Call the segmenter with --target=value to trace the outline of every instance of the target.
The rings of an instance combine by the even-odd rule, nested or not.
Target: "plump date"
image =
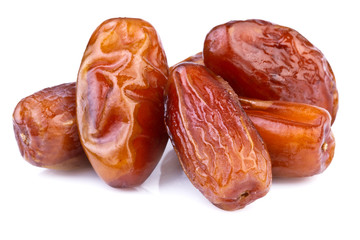
[[[208,34],[205,41],[203,54],[205,65],[229,82],[239,96],[242,96],[265,100],[280,100],[305,103],[322,107],[328,110],[334,123],[338,107],[338,94],[334,75],[330,66],[324,55],[305,38],[293,29],[277,25],[261,20],[248,20],[246,21],[233,21],[215,27]]]
[[[242,106],[266,144],[268,150],[271,158],[272,166],[272,172],[274,177],[306,177],[321,173],[328,167],[331,162],[334,155],[335,143],[334,137],[331,130],[331,118],[329,114],[325,109],[307,104],[279,101],[266,101],[244,98],[240,97],[239,99]]]
[[[186,174],[195,187],[211,202],[218,207],[227,210],[233,210],[241,208],[268,193],[272,178],[270,157],[261,138],[241,107],[237,96],[228,84],[222,79],[216,76],[204,66],[191,63],[183,63],[175,66],[170,73],[167,94],[165,121],[171,141]]]
[[[81,146],[77,130],[75,104],[76,83],[69,83],[60,85],[42,90],[21,100],[17,105],[13,114],[13,125],[16,139],[22,156],[30,163],[36,166],[41,167],[57,169],[71,169],[89,163]]]
[[[97,173],[105,182],[114,187],[131,187],[136,186],[144,182],[154,169],[161,157],[166,145],[168,137],[166,131],[163,118],[164,114],[164,89],[167,82],[168,72],[167,60],[159,38],[154,28],[148,23],[140,19],[122,18],[106,20],[97,28],[91,37],[83,57],[78,75],[76,104],[77,108],[77,117],[81,143],[92,165]]]

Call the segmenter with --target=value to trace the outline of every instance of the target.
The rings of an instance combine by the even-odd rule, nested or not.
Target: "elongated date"
[[[166,57],[159,38],[154,28],[147,22],[140,19],[122,18],[106,20],[97,28],[91,37],[84,54],[78,75],[77,84],[77,96],[76,100],[78,125],[81,143],[92,165],[97,173],[105,182],[114,187],[132,187],[143,183],[151,173],[160,159],[165,148],[168,138],[164,122],[164,91],[168,75],[168,67]]]
[[[205,65],[229,82],[239,96],[265,100],[279,100],[305,103],[322,107],[328,110],[334,123],[338,107],[338,93],[333,72],[328,62],[322,53],[305,38],[293,29],[277,25],[261,20],[249,20],[245,21],[233,21],[215,27],[208,34],[205,41],[203,53]]]
[[[40,167],[59,169],[72,169],[89,163],[81,146],[77,130],[75,104],[75,99],[76,87],[74,83],[60,85],[42,90],[21,100],[17,105],[13,113],[13,124],[15,135],[21,154],[30,164]]]
[[[269,190],[272,178],[270,157],[262,140],[250,120],[242,109],[237,96],[228,84],[221,78],[216,76],[204,66],[192,63],[183,63],[175,66],[170,73],[167,94],[165,121],[171,141],[186,174],[195,187],[211,202],[218,207],[227,210],[233,210],[242,208],[257,199],[264,196]]]
[[[329,114],[325,109],[307,104],[279,101],[266,101],[244,98],[240,97],[239,99],[242,106],[266,144],[268,150],[272,161],[272,172],[274,177],[306,177],[321,173],[328,167],[331,162],[334,155],[335,144],[335,140],[331,130],[331,118]]]

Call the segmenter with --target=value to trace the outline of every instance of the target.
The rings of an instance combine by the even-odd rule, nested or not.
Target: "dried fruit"
[[[203,54],[205,65],[229,82],[239,96],[242,96],[265,100],[279,100],[305,103],[322,107],[328,110],[334,123],[338,107],[338,93],[336,88],[335,77],[329,64],[322,53],[305,38],[293,29],[277,25],[261,20],[249,20],[245,21],[234,21],[214,27],[208,34],[205,41]]]
[[[216,76],[204,66],[191,63],[183,63],[174,67],[170,73],[166,105],[166,124],[170,138],[185,172],[192,183],[210,201],[218,207],[227,210],[233,210],[241,208],[266,194],[271,186],[271,164],[269,155],[261,138],[241,107],[237,96],[228,84],[222,79]]]
[[[59,169],[70,169],[89,163],[81,146],[77,130],[75,104],[75,83],[69,83],[45,89],[23,99],[17,104],[13,114],[13,125],[16,139],[22,156],[31,164],[40,167]]]
[[[331,130],[331,118],[328,112],[324,109],[306,104],[280,101],[265,101],[243,98],[239,98],[242,106],[266,144],[268,150],[271,158],[272,166],[272,172],[274,177],[306,177],[321,173],[328,167],[331,162],[334,155],[335,144],[335,140]]]
[[[140,19],[122,18],[106,20],[97,28],[91,37],[83,57],[78,76],[77,85],[77,117],[81,143],[92,165],[97,173],[105,182],[114,187],[129,187],[136,186],[144,182],[154,169],[161,157],[166,145],[168,137],[166,131],[163,118],[164,114],[164,89],[167,82],[168,72],[167,60],[159,38],[154,28],[148,23]]]
[[[240,102],[246,113],[252,121],[256,129],[264,140],[271,158],[272,166],[272,173],[274,177],[306,177],[321,173],[328,167],[331,162],[334,155],[335,145],[335,140],[331,130],[331,117],[325,109],[307,104],[281,101],[268,101],[239,97]],[[183,62],[194,62],[204,65],[201,52],[182,61]]]

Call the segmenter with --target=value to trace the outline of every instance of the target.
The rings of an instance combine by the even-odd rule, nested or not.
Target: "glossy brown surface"
[[[246,21],[232,21],[213,28],[208,34],[205,41],[203,53],[205,65],[229,82],[239,96],[242,96],[265,100],[279,100],[305,103],[322,107],[328,110],[334,122],[338,107],[338,93],[336,88],[335,77],[329,64],[322,53],[307,40],[295,30],[260,20],[248,20]]]
[[[236,94],[224,80],[216,76],[202,65],[190,63],[182,63],[173,68],[169,77],[166,106],[166,124],[170,138],[183,168],[186,174],[195,187],[210,201],[218,207],[227,210],[233,210],[242,208],[257,199],[264,196],[269,190],[271,183],[271,164],[269,155],[261,138],[241,107]]]
[[[181,60],[181,64],[183,62],[190,62],[199,64],[204,65],[203,54],[204,53],[200,52],[196,54],[187,58],[182,61]]]
[[[203,53],[201,52],[198,53],[183,60],[172,66],[171,66],[169,71],[172,71],[173,68],[177,66],[177,65],[185,62],[196,63],[202,65],[204,65],[203,57]]]
[[[45,89],[23,99],[17,104],[13,114],[13,123],[15,135],[21,154],[28,162],[36,166],[41,167],[59,169],[71,169],[87,163],[88,161],[81,146],[77,130],[75,104],[75,83],[69,83]]]
[[[145,181],[160,160],[168,139],[163,119],[164,113],[164,89],[167,82],[168,70],[166,57],[155,29],[148,23],[140,19],[118,18],[105,21],[97,28],[91,37],[83,57],[78,76],[77,87],[77,116],[81,143],[92,165],[97,173],[105,182],[114,187],[130,187],[138,185]]]
[[[246,113],[252,121],[255,127],[263,139],[271,156],[273,177],[306,177],[321,173],[328,167],[331,162],[334,155],[335,145],[335,140],[331,130],[331,118],[329,114],[325,109],[310,105],[301,103],[278,101],[268,101],[239,97],[240,102]],[[201,52],[182,61],[183,62],[191,62],[204,65]]]
[[[331,130],[331,118],[329,114],[325,109],[306,104],[280,101],[264,101],[244,98],[240,98],[240,103],[251,120],[267,146],[272,162],[272,171],[274,177],[306,177],[321,173],[328,167],[331,162],[334,155],[335,145],[335,140]]]

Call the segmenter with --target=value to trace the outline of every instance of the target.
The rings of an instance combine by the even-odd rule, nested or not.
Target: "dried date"
[[[265,100],[279,100],[305,103],[322,107],[329,111],[334,123],[338,107],[338,93],[333,72],[328,62],[322,53],[305,38],[293,29],[277,25],[261,20],[248,20],[246,21],[232,21],[215,27],[208,34],[205,41],[203,54],[205,65],[229,82],[239,96]]]
[[[270,154],[272,165],[272,172],[274,177],[306,177],[321,173],[328,167],[331,162],[334,155],[335,145],[335,140],[331,130],[331,118],[329,114],[325,109],[307,104],[279,101],[264,101],[239,97],[240,103],[264,141]]]
[[[81,146],[77,130],[75,104],[75,99],[76,87],[74,83],[60,85],[42,90],[21,100],[17,105],[13,114],[13,125],[16,139],[21,153],[25,160],[35,166],[56,169],[71,169],[89,163]]]
[[[164,112],[164,89],[167,82],[168,72],[167,60],[159,38],[154,28],[147,22],[140,19],[122,18],[106,20],[97,28],[91,37],[84,54],[78,75],[76,104],[77,108],[77,117],[81,143],[92,165],[99,176],[112,187],[132,187],[143,183],[151,173],[160,159],[165,148],[168,138],[163,120]]]
[[[270,157],[261,138],[241,107],[237,96],[228,84],[222,79],[216,76],[204,66],[191,63],[183,63],[175,66],[170,73],[166,104],[166,124],[171,141],[186,174],[195,187],[210,201],[218,207],[227,210],[235,210],[243,207],[266,194],[270,187],[272,177]]]

